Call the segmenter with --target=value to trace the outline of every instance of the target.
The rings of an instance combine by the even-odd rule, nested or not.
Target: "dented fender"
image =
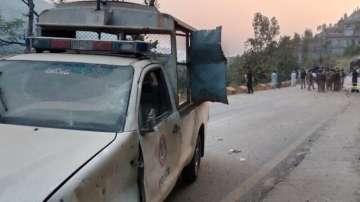
[[[136,163],[139,154],[138,139],[137,133],[128,133],[118,134],[112,143],[105,148],[58,189],[54,195],[47,201],[78,202],[97,202],[101,201],[114,202],[139,202],[139,194],[137,182],[137,168]]]

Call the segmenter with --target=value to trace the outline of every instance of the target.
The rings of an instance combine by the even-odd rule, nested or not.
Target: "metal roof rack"
[[[51,40],[51,47],[34,47],[39,53],[43,50],[55,51],[74,50],[80,52],[73,44],[77,38],[82,38],[77,36],[81,32],[95,32],[97,39],[101,39],[102,34],[107,34],[116,35],[118,42],[125,44],[128,39],[131,41],[141,40],[144,35],[152,34],[156,35],[163,34],[170,39],[170,53],[162,56],[150,51],[150,54],[146,54],[146,51],[136,51],[130,52],[137,57],[142,57],[155,58],[164,65],[167,73],[170,77],[173,92],[177,92],[177,56],[178,58],[177,36],[185,38],[184,42],[186,54],[186,62],[190,61],[190,42],[192,34],[197,31],[195,28],[168,14],[161,13],[156,7],[126,2],[97,0],[98,1],[81,1],[58,4],[55,8],[43,11],[39,16],[38,27],[38,36],[54,38]],[[95,47],[100,48],[93,43],[103,44],[99,47],[109,47],[111,46],[92,40],[92,42],[81,42],[85,44],[88,43]],[[69,49],[69,42],[61,41],[61,38],[73,39]],[[124,54],[124,50],[120,50],[116,54]],[[106,52],[114,54],[114,50]],[[90,50],[80,50],[81,52]],[[82,33],[86,35],[91,33]],[[141,45],[140,41],[137,45]]]
[[[159,12],[155,7],[151,7],[139,4],[124,2],[118,2],[108,1],[102,2],[101,10],[96,10],[97,2],[95,1],[80,1],[60,4],[55,8],[45,11],[40,15],[38,25],[43,33],[45,33],[49,30],[74,31],[88,31],[114,33],[143,34],[150,34],[154,33],[159,34],[167,34],[174,33],[176,29],[187,33],[196,31],[196,29],[180,20],[170,15]]]

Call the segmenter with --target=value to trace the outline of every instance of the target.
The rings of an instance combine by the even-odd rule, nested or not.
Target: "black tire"
[[[50,53],[64,53],[67,51],[65,50],[50,50]]]
[[[43,53],[45,51],[42,49],[35,49],[36,53]]]
[[[196,146],[192,160],[189,165],[187,165],[184,169],[182,173],[183,180],[187,183],[190,184],[194,183],[197,179],[200,168],[202,152],[202,143],[200,135],[197,140],[197,142]]]

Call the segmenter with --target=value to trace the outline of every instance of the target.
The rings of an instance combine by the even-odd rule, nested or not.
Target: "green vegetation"
[[[253,20],[254,37],[247,40],[245,44],[246,48],[245,52],[241,55],[229,59],[229,69],[228,73],[229,85],[240,85],[245,83],[245,78],[244,76],[249,68],[253,71],[255,79],[255,83],[265,83],[270,82],[271,72],[276,70],[279,74],[280,81],[289,80],[291,72],[302,68],[308,69],[316,66],[333,68],[337,67],[341,68],[348,69],[350,62],[354,59],[356,55],[360,55],[360,46],[351,46],[347,48],[343,56],[338,56],[331,54],[328,50],[330,42],[318,35],[314,36],[313,32],[307,28],[302,35],[295,33],[293,37],[287,36],[280,36],[280,27],[275,17],[271,18],[265,16],[260,13],[256,13]],[[324,31],[328,29],[325,24],[318,28]]]
[[[24,21],[20,19],[16,19],[9,21],[4,20],[2,16],[0,14],[0,47],[3,46],[7,46],[15,44],[22,45],[24,44],[21,42],[24,37],[23,34],[24,25]]]
[[[344,56],[347,57],[351,57],[357,55],[359,55],[360,53],[360,46],[354,44],[350,46],[345,49]]]
[[[255,83],[264,83],[270,81],[270,75],[272,71],[279,71],[280,79],[284,80],[289,78],[291,71],[298,68],[298,51],[300,47],[301,39],[300,35],[296,34],[292,37],[287,36],[279,37],[280,31],[280,27],[275,17],[271,18],[271,19],[265,16],[260,13],[256,13],[253,20],[254,38],[249,38],[246,43],[247,49],[243,55],[232,58],[229,65],[229,83],[235,85],[241,84],[245,82],[244,74],[249,68],[254,72],[255,78]]]
[[[358,59],[360,58],[360,54],[352,56],[345,56],[336,58],[336,66],[342,68],[347,72],[351,71],[350,70],[350,64],[353,60]]]

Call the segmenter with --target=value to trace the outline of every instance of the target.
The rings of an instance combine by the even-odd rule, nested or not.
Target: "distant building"
[[[337,24],[332,27],[327,28],[326,30],[317,35],[318,40],[313,45],[317,52],[322,50],[336,55],[342,55],[346,49],[351,46],[358,45],[360,46],[360,10],[356,9],[351,15],[352,16],[342,18]]]
[[[360,45],[360,34],[356,29],[355,25],[350,23],[346,23],[345,28],[344,28],[342,33],[329,33],[326,35],[327,39],[331,42],[328,48],[331,54],[332,53],[338,55],[342,55],[346,49],[350,46],[356,45]]]

